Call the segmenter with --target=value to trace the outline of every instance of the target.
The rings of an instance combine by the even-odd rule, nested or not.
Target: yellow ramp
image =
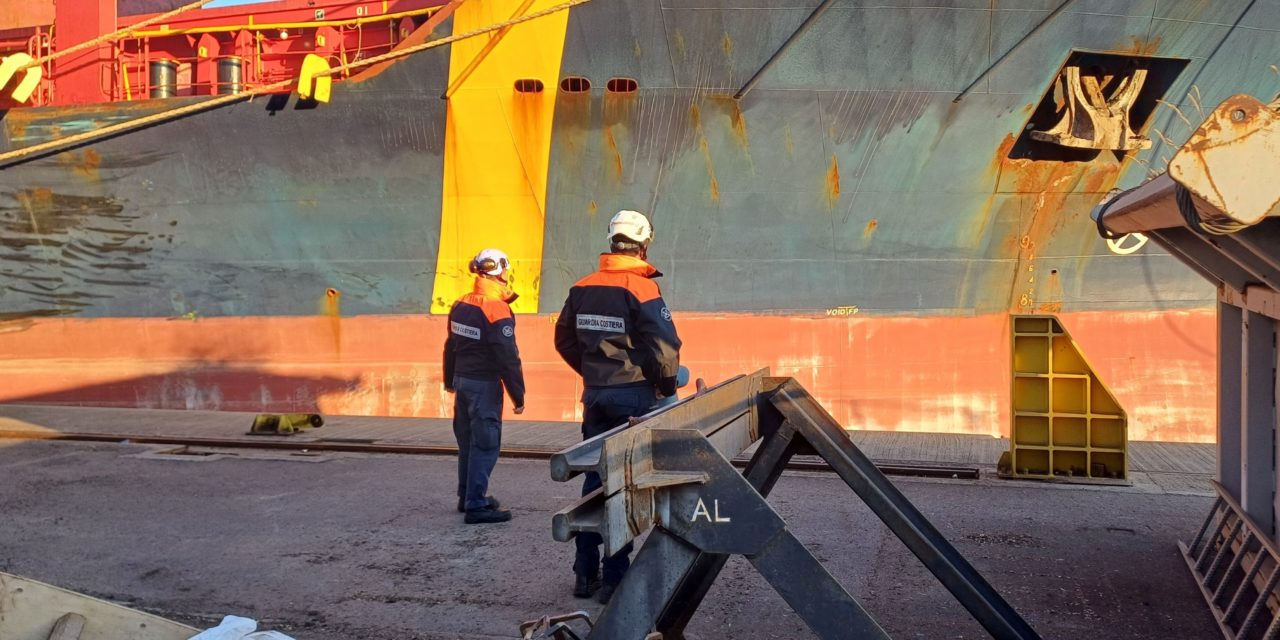
[[[546,192],[553,117],[568,14],[565,10],[513,27],[505,34],[459,41],[451,46],[450,87],[454,88],[448,103],[440,241],[431,312],[446,313],[454,300],[472,287],[467,262],[480,248],[495,247],[507,252],[513,262],[513,285],[521,297],[513,306],[516,313],[535,313],[537,309],[543,246]],[[469,0],[461,5],[453,17],[454,34],[510,19],[516,13],[532,13],[555,5],[557,0]],[[542,91],[515,91],[516,80],[541,80]],[[494,37],[502,37],[495,47],[489,40]]]

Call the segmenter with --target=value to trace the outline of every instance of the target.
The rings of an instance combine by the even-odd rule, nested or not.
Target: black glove
[[[677,395],[677,378],[673,376],[671,377],[662,378],[657,385],[657,390],[661,393],[663,397],[671,397]]]

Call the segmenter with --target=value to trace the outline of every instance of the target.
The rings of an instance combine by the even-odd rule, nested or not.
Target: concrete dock
[[[245,615],[301,639],[389,638],[442,639],[515,638],[518,623],[546,614],[601,607],[570,596],[572,546],[551,540],[550,515],[576,499],[577,483],[552,483],[544,460],[502,459],[493,477],[493,491],[516,516],[510,524],[467,526],[454,510],[455,461],[447,455],[276,450],[242,447],[252,414],[2,406],[0,417],[0,568],[200,626],[212,626],[225,614]],[[1104,636],[1110,638],[1215,638],[1218,632],[1174,545],[1193,536],[1211,504],[1212,446],[1132,443],[1133,486],[1097,487],[996,479],[990,472],[1004,445],[999,439],[967,436],[853,432],[854,440],[878,461],[980,465],[981,480],[894,478],[894,482],[1045,638]],[[806,545],[895,638],[982,638],[983,631],[834,474],[819,472],[787,472],[770,500]],[[732,561],[690,626],[690,638],[812,638],[812,634],[747,562]],[[319,429],[290,438],[430,446],[451,444],[447,421],[334,417]],[[578,439],[576,424],[509,423],[503,444],[514,449],[557,449]],[[127,437],[183,437],[226,438],[228,447],[139,443]],[[103,441],[48,441],[48,437],[99,435]]]

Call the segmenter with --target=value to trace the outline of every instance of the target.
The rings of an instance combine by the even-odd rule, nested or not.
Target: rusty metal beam
[[[1217,441],[1218,456],[1217,467],[1218,481],[1225,490],[1234,496],[1240,495],[1241,488],[1242,450],[1242,393],[1217,393],[1218,436]],[[1242,381],[1243,309],[1235,304],[1233,292],[1223,291],[1224,296],[1218,305],[1218,328],[1217,335],[1218,357],[1218,379],[1219,389],[1240,389]]]
[[[1121,193],[1095,208],[1092,217],[1101,227],[1112,234],[1145,233],[1150,231],[1185,226],[1184,219],[1178,209],[1175,200],[1177,184],[1166,172],[1137,187]]]
[[[1188,254],[1163,236],[1161,232],[1152,231],[1146,234],[1150,239],[1172,256],[1190,268],[1207,281],[1221,288],[1223,287],[1232,288],[1229,284],[1223,281],[1221,277],[1197,262]]]
[[[1280,220],[1268,219],[1232,235],[1235,240],[1261,262],[1280,273]]]
[[[1223,236],[1201,236],[1206,243],[1212,246],[1247,272],[1258,282],[1265,284],[1273,289],[1280,289],[1280,272],[1268,264],[1271,260],[1261,258],[1238,241],[1234,234]]]
[[[1273,497],[1275,482],[1273,477],[1275,448],[1272,437],[1275,430],[1275,387],[1272,373],[1276,363],[1274,345],[1276,333],[1274,320],[1256,312],[1245,311],[1242,326],[1241,382],[1238,391],[1241,395],[1241,411],[1240,431],[1241,453],[1239,504],[1269,539],[1273,532]],[[1222,389],[1220,393],[1231,393],[1231,389]]]
[[[1243,296],[1238,296],[1238,300],[1231,301],[1237,306],[1251,312],[1265,316],[1274,320],[1280,320],[1280,293],[1270,288],[1259,286],[1248,286]]]
[[[1177,258],[1216,284],[1224,284],[1237,291],[1243,291],[1248,283],[1255,281],[1252,276],[1233,261],[1206,243],[1195,232],[1183,227],[1149,232],[1150,237]]]

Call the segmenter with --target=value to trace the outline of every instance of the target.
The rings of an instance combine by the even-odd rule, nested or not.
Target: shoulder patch
[[[505,337],[510,338],[514,337],[514,326],[510,325],[505,325],[502,329],[502,333]]]
[[[664,320],[669,322],[672,321],[672,314],[668,307],[664,306],[661,310],[661,315]]]
[[[653,280],[636,274],[620,272],[596,272],[580,280],[574,287],[612,287],[624,289],[637,299],[641,304],[660,297],[659,287]]]

